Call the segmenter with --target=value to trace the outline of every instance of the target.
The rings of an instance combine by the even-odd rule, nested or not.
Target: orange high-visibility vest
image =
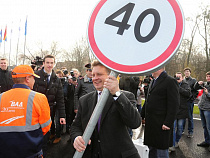
[[[46,96],[40,93],[24,88],[14,88],[10,90],[1,94],[0,95],[0,138],[4,143],[4,144],[0,142],[0,155],[8,150],[12,152],[18,151],[18,149],[24,153],[28,156],[33,155],[33,150],[35,153],[41,151],[36,151],[42,142],[43,136],[45,134],[50,130],[51,122],[50,114],[50,110],[48,102]],[[27,154],[28,151],[28,155]]]

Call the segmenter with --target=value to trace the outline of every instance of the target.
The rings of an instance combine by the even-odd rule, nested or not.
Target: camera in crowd
[[[176,80],[180,80],[180,77],[177,77],[175,74],[174,77]]]
[[[175,77],[176,80],[180,80],[180,77]]]
[[[74,77],[74,72],[72,71],[70,71],[70,75],[72,76],[72,80],[75,81],[77,80],[75,76]]]
[[[151,81],[151,77],[153,80],[153,76],[151,75],[147,76],[146,76],[143,81],[143,83],[145,83],[149,84]]]
[[[63,70],[63,74],[66,75],[68,74],[68,70]]]
[[[37,56],[36,57],[32,62],[31,60],[31,64],[33,64],[37,66],[43,65],[43,61],[44,61],[41,57]]]
[[[205,86],[208,85],[204,83],[199,86],[203,89],[207,87]]]
[[[148,83],[149,84],[150,83],[150,79],[149,78],[145,78],[143,81],[143,83]]]
[[[66,82],[68,82],[68,77],[61,77],[60,79],[63,86],[65,83]]]
[[[42,67],[43,63],[44,60],[40,57],[39,56],[35,56],[37,57],[32,61],[31,62],[32,65],[31,66],[33,70],[37,70]]]
[[[65,76],[60,78],[62,84],[64,85],[66,81],[67,83],[68,81],[68,76],[65,75],[68,75],[68,70],[64,70],[62,71],[64,75]]]

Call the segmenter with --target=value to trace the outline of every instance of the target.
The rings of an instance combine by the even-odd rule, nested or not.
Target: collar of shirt
[[[191,76],[185,77],[187,76],[184,77],[187,81],[192,79],[192,77]]]
[[[99,99],[102,93],[102,91],[97,91],[98,95],[97,101],[99,101]]]
[[[43,69],[44,72],[48,74],[48,81],[49,83],[50,79],[52,72],[49,74]]]
[[[92,78],[88,78],[88,81],[91,82],[92,82]]]
[[[23,84],[14,84],[12,88],[21,88],[30,89],[27,85]]]
[[[49,75],[50,77],[52,73],[52,72],[49,74],[43,69],[43,71]]]
[[[153,78],[153,80],[156,80],[160,77],[158,76],[157,78]]]

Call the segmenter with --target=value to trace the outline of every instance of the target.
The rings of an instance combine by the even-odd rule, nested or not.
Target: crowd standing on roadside
[[[7,59],[0,59],[0,145],[0,155],[5,154],[6,146],[14,146],[14,153],[5,157],[13,157],[12,154],[17,154],[17,157],[47,157],[47,151],[49,144],[56,144],[62,141],[68,141],[61,139],[64,132],[70,135],[68,142],[72,144],[71,154],[74,154],[75,150],[80,152],[86,149],[84,157],[95,157],[97,158],[113,156],[117,158],[122,156],[135,158],[140,157],[131,139],[133,136],[132,130],[139,127],[142,119],[142,124],[145,125],[144,142],[149,148],[149,158],[159,157],[168,158],[170,152],[175,151],[184,132],[186,119],[188,122],[188,132],[187,137],[193,140],[193,113],[194,103],[199,91],[203,92],[200,100],[198,104],[204,133],[204,141],[198,144],[199,147],[207,147],[210,152],[210,72],[206,72],[206,82],[197,80],[191,77],[191,69],[188,67],[184,69],[183,73],[177,72],[174,77],[169,76],[166,71],[162,68],[148,76],[142,77],[121,75],[116,78],[109,76],[110,70],[105,67],[98,61],[84,65],[85,72],[84,78],[80,73],[78,69],[74,68],[69,71],[67,67],[63,67],[58,70],[53,70],[56,61],[54,55],[46,55],[43,60],[43,65],[39,65],[37,71],[30,70],[27,65],[15,67],[12,71],[8,70],[8,64]],[[104,87],[108,88],[110,95],[104,110],[94,131],[90,141],[86,147],[82,138],[83,133],[102,91]],[[20,135],[24,138],[29,132],[31,136],[25,139],[26,143],[20,141],[16,135]],[[29,103],[32,108],[32,114],[22,112],[28,109]],[[27,130],[24,126],[15,127],[19,124],[23,124],[26,121]],[[13,99],[10,103],[5,102],[9,99]],[[31,131],[39,134],[37,135],[32,135]],[[10,137],[11,141],[4,142]],[[32,123],[28,124],[28,118]],[[121,147],[115,147],[121,143]],[[28,97],[30,101],[26,102]],[[15,92],[19,90],[23,92]]]

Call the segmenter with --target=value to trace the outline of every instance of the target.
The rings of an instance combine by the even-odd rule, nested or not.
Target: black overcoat
[[[168,149],[169,146],[172,146],[172,141],[170,141],[172,136],[173,129],[173,125],[178,108],[179,104],[179,87],[178,82],[164,71],[164,72],[161,73],[153,87],[152,86],[153,80],[150,84],[147,96],[146,102],[142,110],[142,114],[145,115],[145,127],[144,140],[144,144],[158,149]],[[162,125],[166,125],[166,126],[170,127],[170,130],[162,130]]]

